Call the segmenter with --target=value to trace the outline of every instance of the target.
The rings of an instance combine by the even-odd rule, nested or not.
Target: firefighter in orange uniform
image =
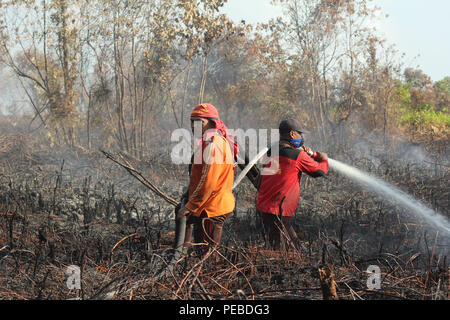
[[[200,104],[195,107],[191,114],[191,125],[194,132],[194,121],[200,121],[202,128],[202,138],[197,145],[197,149],[194,153],[190,171],[190,180],[189,187],[182,206],[177,210],[177,218],[188,215],[188,225],[193,224],[194,243],[208,243],[207,248],[212,245],[218,245],[221,239],[224,223],[231,215],[235,206],[235,199],[232,191],[235,169],[235,159],[238,149],[233,137],[229,134],[226,126],[220,119],[217,109],[212,104]]]

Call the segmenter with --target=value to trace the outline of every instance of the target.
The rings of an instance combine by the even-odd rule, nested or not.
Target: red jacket
[[[329,165],[328,160],[316,161],[300,148],[295,148],[284,143],[280,143],[278,156],[271,157],[268,162],[264,167],[262,174],[261,183],[258,192],[257,203],[256,208],[261,212],[270,213],[280,215],[280,210],[282,216],[293,216],[299,201],[300,193],[300,179],[303,172],[313,177],[323,176],[328,173]]]

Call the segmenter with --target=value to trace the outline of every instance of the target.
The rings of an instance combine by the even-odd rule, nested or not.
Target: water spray
[[[416,216],[422,218],[439,230],[443,232],[446,236],[450,236],[450,221],[444,216],[438,213],[410,195],[388,183],[378,178],[372,176],[358,169],[340,162],[340,161],[329,158],[329,163],[331,168],[346,176],[362,186],[370,189],[386,199],[394,200]]]
[[[423,218],[429,223],[441,231],[443,231],[445,235],[450,236],[450,221],[444,216],[438,213],[410,195],[388,183],[378,178],[372,176],[358,169],[340,162],[340,161],[329,158],[329,163],[331,168],[346,176],[361,185],[370,189],[379,195],[387,199],[394,200],[401,204],[405,208],[409,209],[415,216]],[[307,151],[303,148],[313,159],[317,156],[317,152],[311,150]]]

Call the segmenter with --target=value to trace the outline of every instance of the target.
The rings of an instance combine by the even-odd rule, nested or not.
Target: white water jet
[[[450,223],[447,218],[437,213],[433,210],[403,191],[395,187],[384,181],[374,177],[360,170],[333,159],[329,159],[330,167],[358,183],[369,188],[376,193],[385,198],[398,201],[402,206],[410,210],[413,214],[426,220],[427,222],[446,234],[444,235],[450,235]]]

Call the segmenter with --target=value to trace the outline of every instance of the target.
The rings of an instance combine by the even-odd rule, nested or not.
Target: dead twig
[[[120,154],[121,161],[117,160],[113,155],[103,150],[101,151],[106,157],[122,167],[127,170],[127,172],[135,178],[145,186],[165,200],[170,204],[177,206],[180,202],[167,195],[152,183],[149,181],[137,170]]]

